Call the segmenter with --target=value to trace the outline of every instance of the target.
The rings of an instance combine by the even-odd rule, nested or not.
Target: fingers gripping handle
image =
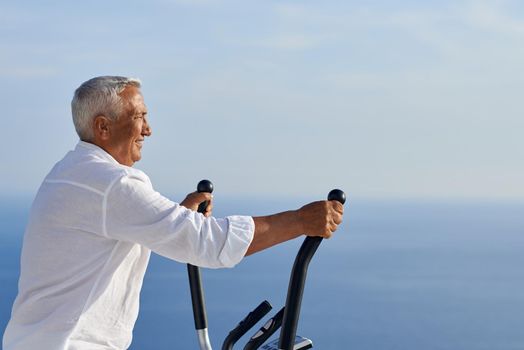
[[[208,180],[202,180],[198,183],[197,188],[197,192],[203,192],[212,193],[214,188],[212,182]],[[203,201],[205,202],[200,203],[197,211],[201,213],[205,213],[206,209],[209,204],[209,202],[207,201]]]
[[[323,239],[322,237],[314,237],[310,236],[305,239],[296,257],[293,268],[291,273],[282,325],[279,342],[279,349],[290,350],[293,348],[300,311],[303,292],[307,275],[307,269],[312,258]],[[345,193],[341,190],[335,189],[328,193],[328,200],[336,200],[343,204],[345,203],[346,199]]]

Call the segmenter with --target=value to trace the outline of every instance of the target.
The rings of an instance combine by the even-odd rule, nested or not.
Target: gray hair
[[[81,140],[90,141],[94,137],[92,127],[93,120],[97,116],[102,115],[113,120],[117,120],[123,111],[123,102],[119,94],[129,85],[141,88],[141,83],[139,79],[117,76],[102,76],[90,79],[77,88],[71,103],[72,115],[76,131]]]

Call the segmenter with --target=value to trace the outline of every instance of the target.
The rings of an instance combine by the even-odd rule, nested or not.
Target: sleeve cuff
[[[232,267],[239,263],[245,255],[253,239],[255,227],[253,218],[249,216],[227,216],[228,226],[228,238],[220,254],[219,259],[224,267]]]

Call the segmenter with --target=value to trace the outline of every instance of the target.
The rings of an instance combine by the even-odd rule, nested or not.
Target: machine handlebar
[[[309,264],[312,258],[323,239],[322,237],[318,237],[308,236],[304,241],[296,257],[291,274],[282,325],[279,341],[279,349],[288,350],[292,350],[294,344],[301,305],[304,288]],[[345,193],[341,190],[335,189],[328,193],[328,200],[336,200],[343,204],[345,203],[346,199]]]

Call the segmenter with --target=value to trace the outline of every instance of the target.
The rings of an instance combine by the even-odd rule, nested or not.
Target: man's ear
[[[106,140],[109,138],[110,134],[110,128],[111,124],[109,119],[103,115],[99,115],[94,118],[94,129],[95,137],[100,139],[102,140]]]

